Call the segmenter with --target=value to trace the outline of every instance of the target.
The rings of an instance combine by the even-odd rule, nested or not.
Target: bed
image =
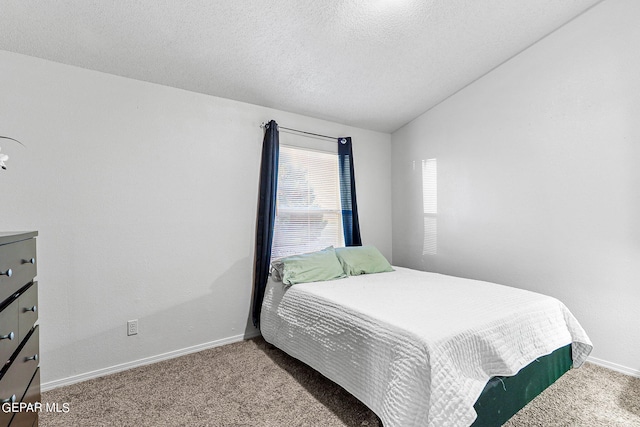
[[[391,271],[290,285],[269,278],[262,305],[260,328],[265,340],[313,368],[351,393],[376,413],[385,427],[500,425],[572,366],[579,367],[590,353],[592,345],[585,332],[570,311],[557,299],[524,290],[496,284],[397,267]]]

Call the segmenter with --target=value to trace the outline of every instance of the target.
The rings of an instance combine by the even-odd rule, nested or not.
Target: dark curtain
[[[261,307],[268,278],[276,210],[276,205],[279,151],[279,135],[277,123],[272,120],[266,126],[263,142],[259,189],[258,214],[257,218],[254,275],[253,308],[253,325],[259,327]]]
[[[345,246],[362,246],[361,240],[357,206],[352,146],[350,137],[338,138],[338,146],[339,164],[342,217],[344,232]]]

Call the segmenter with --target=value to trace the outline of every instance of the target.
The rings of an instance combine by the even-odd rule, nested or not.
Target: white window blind
[[[291,255],[315,251],[331,246],[344,246],[344,240],[341,214],[338,154],[281,145],[280,150],[276,215],[271,256],[272,260]]]

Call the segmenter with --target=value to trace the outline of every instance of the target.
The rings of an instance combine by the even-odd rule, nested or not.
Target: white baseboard
[[[260,331],[256,331],[249,334],[238,335],[197,345],[129,362],[65,378],[44,383],[41,384],[41,391],[48,391],[56,388],[73,384],[138,367],[155,363],[161,361],[220,346],[250,339],[260,335]]]
[[[115,373],[142,366],[204,350],[253,338],[260,335],[260,331],[256,331],[246,335],[238,335],[197,345],[133,361],[65,378],[41,384],[41,390],[46,391]],[[586,361],[594,364],[628,375],[640,378],[640,371],[614,363],[593,357],[588,357]]]
[[[640,378],[640,370],[637,370],[608,361],[589,356],[586,361],[609,369],[631,376]]]

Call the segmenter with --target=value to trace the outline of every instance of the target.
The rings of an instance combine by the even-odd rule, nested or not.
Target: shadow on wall
[[[95,373],[105,370],[106,374],[129,368],[128,364],[149,358],[151,363],[160,360],[157,356],[165,356],[195,347],[203,346],[198,351],[215,346],[217,341],[222,341],[242,335],[245,340],[259,335],[259,331],[253,327],[251,317],[251,301],[240,301],[251,292],[236,292],[238,286],[252,286],[252,260],[247,257],[236,262],[212,282],[209,293],[156,312],[150,315],[138,318],[139,332],[134,336],[127,336],[126,319],[122,319],[122,324],[75,342],[71,346],[67,345],[54,348],[41,348],[42,361],[51,361],[52,366],[76,366],[78,361],[90,361],[95,359],[96,354],[107,355],[109,366],[91,366],[91,363],[81,363],[78,372],[66,372],[61,375],[53,373],[46,376],[54,378],[52,382]],[[248,319],[245,325],[241,323],[232,327],[230,337],[228,324],[221,325],[220,319],[223,312],[234,306],[241,306],[247,313],[236,318]],[[176,323],[181,324],[179,336],[166,335],[163,331],[176,329]],[[175,286],[175,293],[179,294],[188,283],[180,283]],[[43,327],[41,334],[47,334],[47,329]],[[125,365],[122,369],[118,369],[118,365]],[[147,350],[154,349],[152,354]]]

